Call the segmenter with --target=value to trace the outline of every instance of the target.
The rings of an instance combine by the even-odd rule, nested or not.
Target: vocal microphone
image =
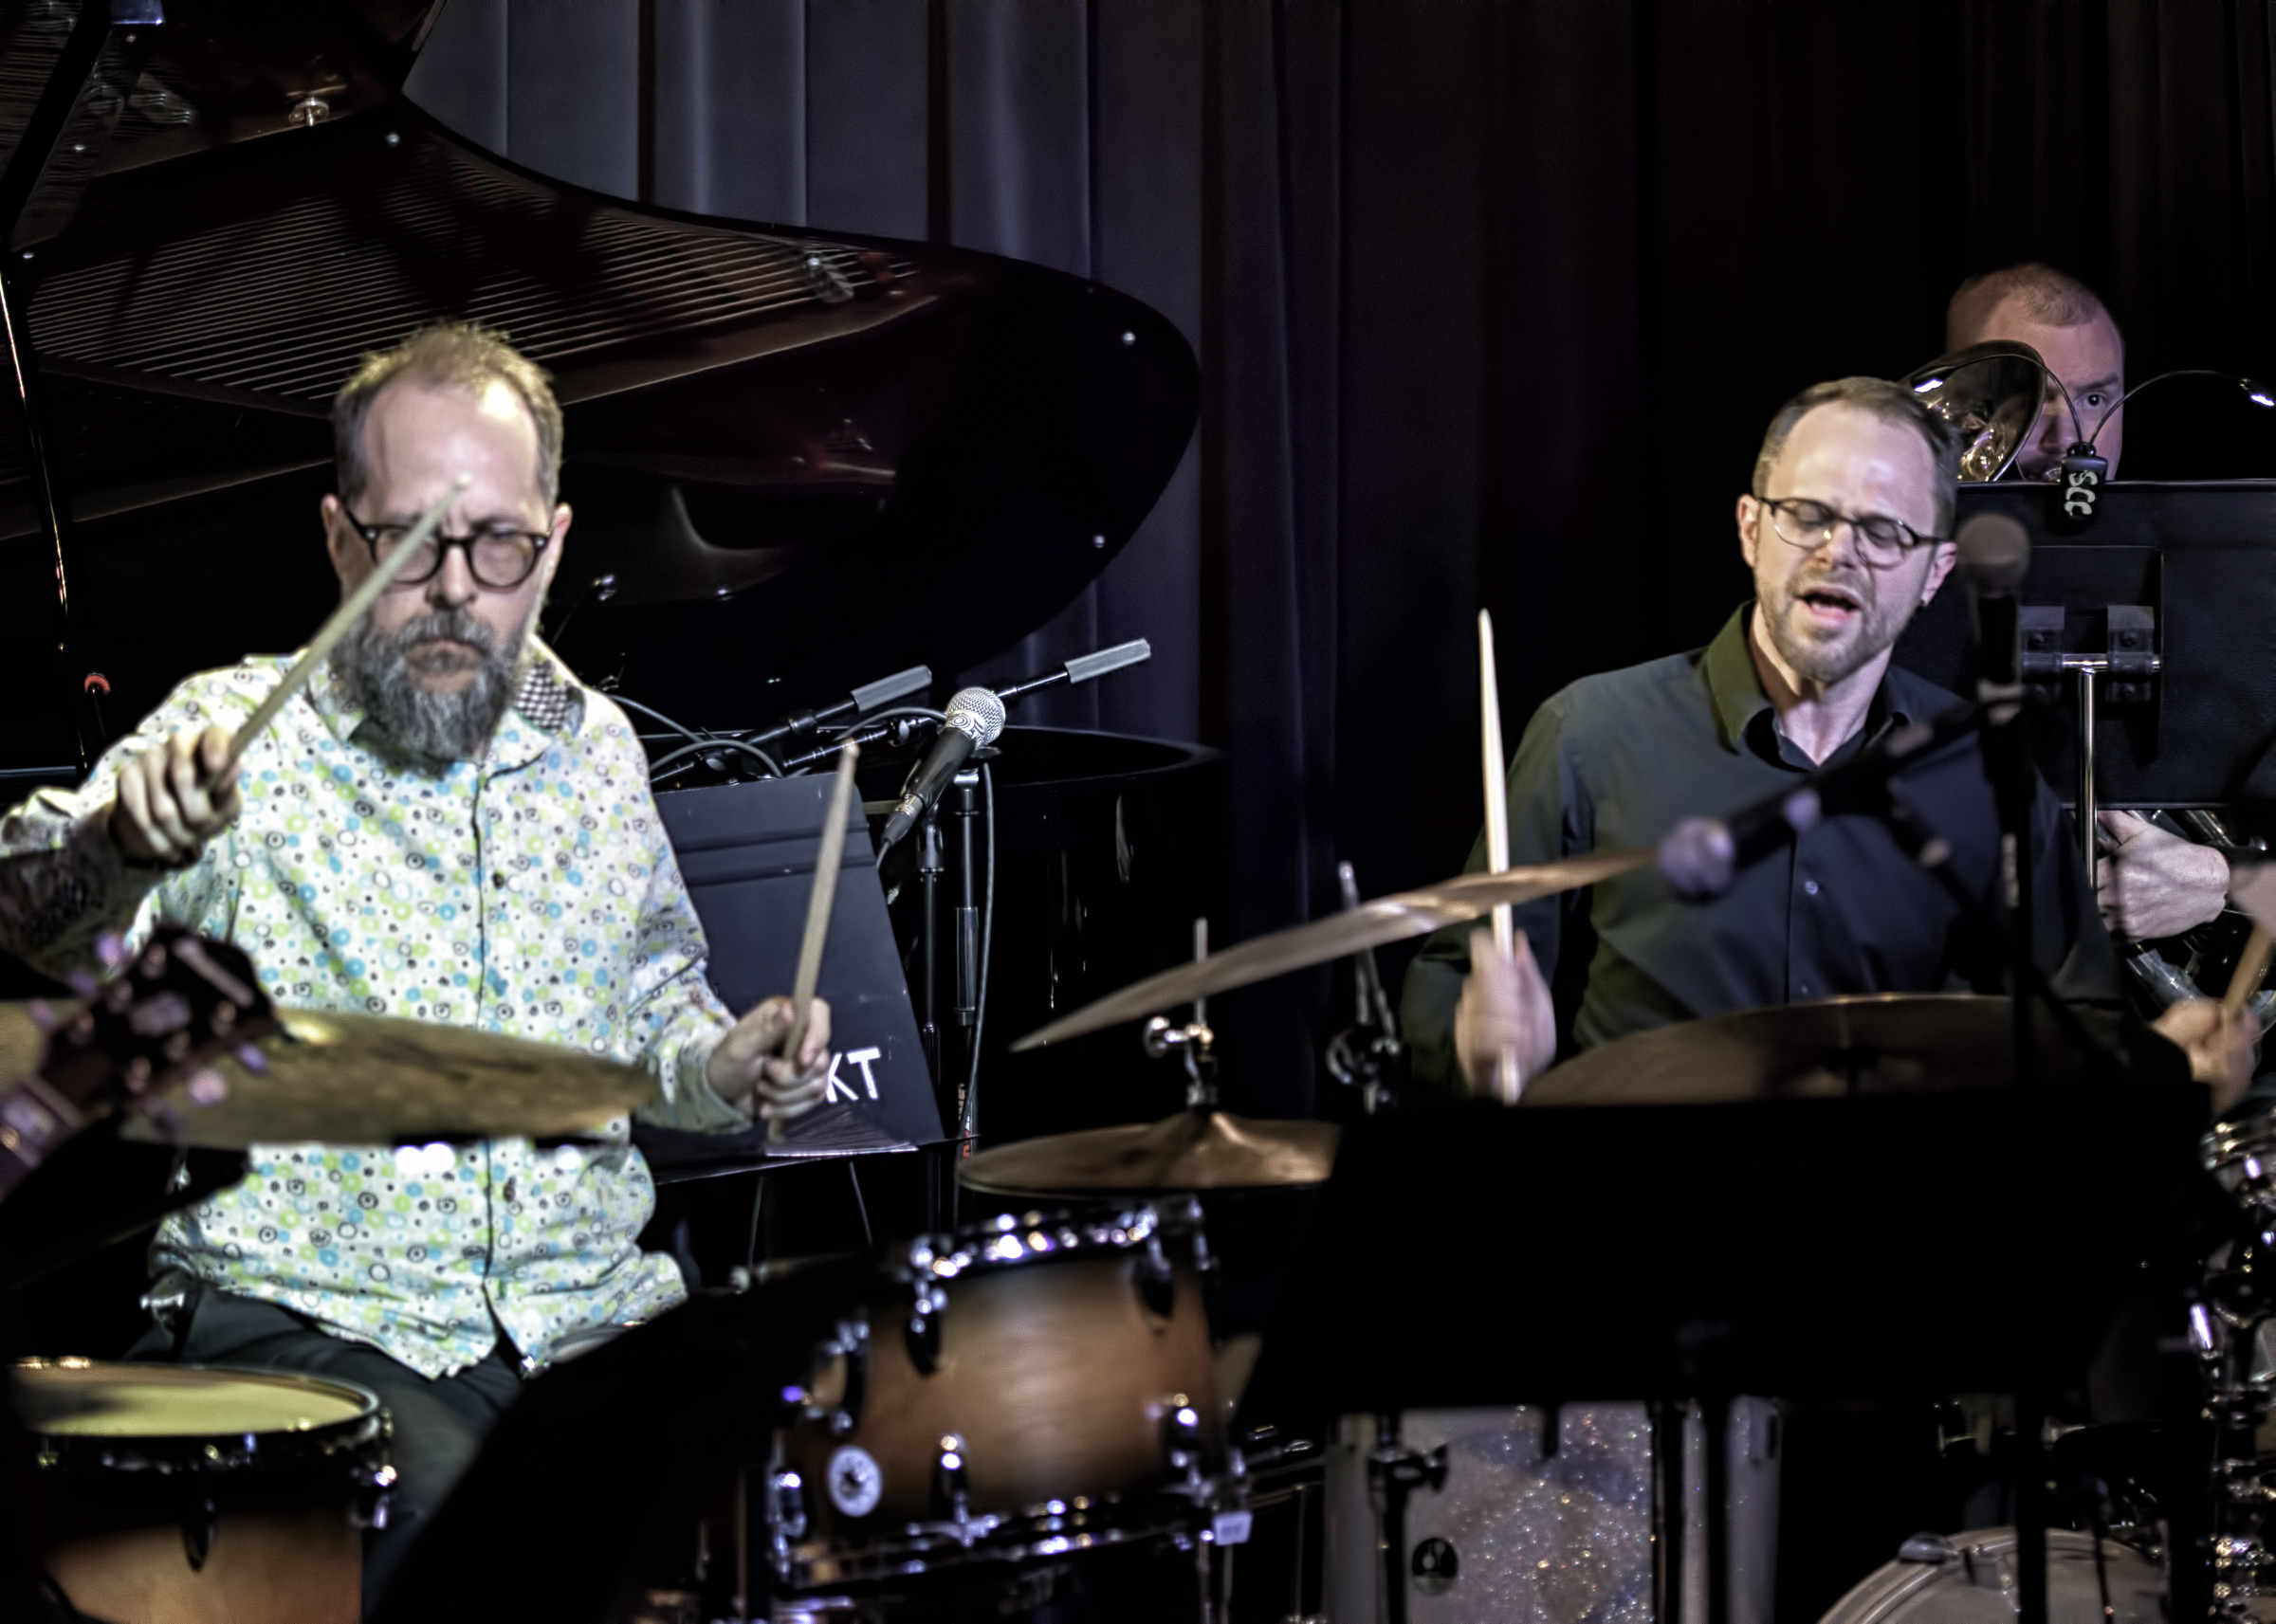
[[[1763,798],[1722,818],[1686,817],[1664,837],[1658,849],[1658,867],[1677,895],[1694,901],[1720,896],[1733,885],[1738,870],[1771,854],[1791,838],[1813,828],[1826,816],[1858,812],[1878,812],[1885,803],[1889,780],[1920,756],[1973,730],[1982,708],[1965,703],[1929,719],[1894,727],[1849,760],[1805,775],[1792,788]]]
[[[884,824],[878,850],[879,856],[907,834],[937,805],[940,797],[976,750],[994,741],[1004,727],[1005,710],[1000,697],[985,687],[974,686],[960,690],[949,701],[944,721],[931,747],[905,783],[902,797]]]

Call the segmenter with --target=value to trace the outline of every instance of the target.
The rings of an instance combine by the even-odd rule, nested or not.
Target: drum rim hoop
[[[241,1432],[119,1433],[53,1432],[24,1423],[35,1445],[35,1462],[42,1471],[149,1472],[159,1476],[264,1474],[335,1463],[345,1455],[375,1473],[385,1466],[393,1424],[376,1393],[358,1383],[302,1372],[220,1364],[179,1364],[152,1361],[25,1359],[10,1364],[9,1375],[44,1369],[93,1369],[119,1376],[191,1373],[249,1379],[262,1385],[321,1389],[360,1401],[357,1414],[306,1427]]]
[[[1194,1237],[1203,1232],[1198,1201],[1188,1197],[1041,1209],[1000,1216],[1014,1219],[1007,1225],[997,1219],[976,1221],[952,1231],[921,1236],[891,1253],[886,1273],[894,1284],[949,1284],[973,1275],[1051,1262],[1124,1255],[1161,1240]],[[1001,1239],[1016,1236],[1025,1240],[1016,1254],[999,1249]],[[1049,1244],[1037,1250],[1028,1238],[1041,1233]]]

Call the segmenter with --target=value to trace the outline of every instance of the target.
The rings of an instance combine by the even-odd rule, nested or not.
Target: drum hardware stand
[[[1405,1505],[1410,1495],[1424,1486],[1436,1492],[1443,1487],[1447,1470],[1447,1447],[1442,1444],[1426,1455],[1401,1449],[1398,1412],[1379,1412],[1376,1416],[1376,1443],[1368,1457],[1367,1470],[1370,1500],[1377,1518],[1385,1591],[1384,1624],[1406,1624]]]
[[[2157,647],[2156,612],[2147,606],[2112,604],[2105,609],[2107,648],[2102,651],[2063,650],[2065,611],[2061,606],[2023,606],[2017,612],[2022,643],[2021,669],[2026,682],[2076,677],[2077,726],[2076,830],[2088,885],[2094,885],[2098,859],[2095,745],[2098,723],[2098,679],[2108,681],[2102,696],[2117,706],[2147,703],[2153,697],[2152,681],[2163,667]]]
[[[1216,1069],[1213,1053],[1214,1033],[1207,1023],[1207,999],[1195,998],[1191,1022],[1177,1026],[1165,1016],[1151,1017],[1142,1031],[1142,1043],[1148,1057],[1159,1061],[1175,1052],[1182,1059],[1188,1077],[1186,1108],[1204,1114],[1217,1106]],[[1206,918],[1197,918],[1193,924],[1194,960],[1205,958],[1208,953],[1208,925]]]
[[[2211,1500],[2208,1522],[2211,1599],[2218,1613],[2241,1619],[2251,1615],[2250,1602],[2272,1593],[2269,1580],[2276,1578],[2276,1556],[2267,1543],[2267,1520],[2276,1502],[2258,1455],[2257,1433],[2269,1414],[2269,1393],[2252,1373],[2259,1328],[2270,1314],[2263,1284],[2252,1279],[2256,1263],[2264,1269],[2276,1259],[2262,1259],[2264,1234],[2248,1233],[2235,1239],[2227,1267],[2209,1272],[2203,1298],[2190,1308],[2190,1332],[2206,1385],[2205,1415],[2212,1431]],[[2267,1221],[2254,1213],[2255,1229]]]
[[[938,946],[937,903],[938,885],[945,867],[936,812],[928,810],[919,823],[917,867],[922,894],[922,942],[923,990],[920,1032],[927,1062],[935,1081],[936,1093],[940,1091],[944,1075],[938,1015]]]
[[[968,1138],[973,1125],[968,1109],[969,1064],[979,1006],[980,945],[980,914],[975,896],[976,863],[973,827],[978,814],[979,770],[967,769],[957,774],[946,800],[951,802],[950,812],[958,823],[959,899],[954,912],[953,958],[955,988],[953,1017],[959,1031],[957,1078],[949,1090],[960,1133]]]
[[[1340,1085],[1358,1087],[1363,1108],[1369,1116],[1397,1104],[1395,1078],[1403,1054],[1396,1020],[1371,949],[1364,949],[1352,957],[1356,1008],[1355,1023],[1333,1035],[1323,1058],[1327,1070]],[[1353,866],[1340,861],[1337,867],[1343,907],[1349,912],[1362,905]]]

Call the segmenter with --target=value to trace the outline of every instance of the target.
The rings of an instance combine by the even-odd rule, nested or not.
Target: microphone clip
[[[2095,453],[2090,446],[2073,445],[2059,465],[2055,496],[2055,526],[2071,534],[2090,528],[2098,514],[2100,495],[2109,477],[2108,460]]]

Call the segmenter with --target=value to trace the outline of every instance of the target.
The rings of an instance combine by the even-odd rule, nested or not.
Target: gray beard
[[[1879,596],[1871,583],[1854,577],[1817,575],[1790,578],[1774,601],[1759,605],[1770,641],[1789,667],[1800,677],[1830,685],[1848,678],[1895,643],[1911,617]],[[1818,641],[1797,631],[1791,617],[1792,607],[1806,592],[1826,585],[1841,585],[1862,600],[1858,619],[1849,635],[1836,642]]]
[[[489,630],[463,609],[436,611],[407,624],[392,639],[377,633],[367,615],[337,646],[332,662],[352,698],[395,745],[411,754],[439,760],[477,760],[513,701],[526,628],[502,648]],[[408,663],[407,650],[417,642],[441,637],[462,641],[482,650],[483,658],[470,682],[456,693],[431,693],[419,685]]]

